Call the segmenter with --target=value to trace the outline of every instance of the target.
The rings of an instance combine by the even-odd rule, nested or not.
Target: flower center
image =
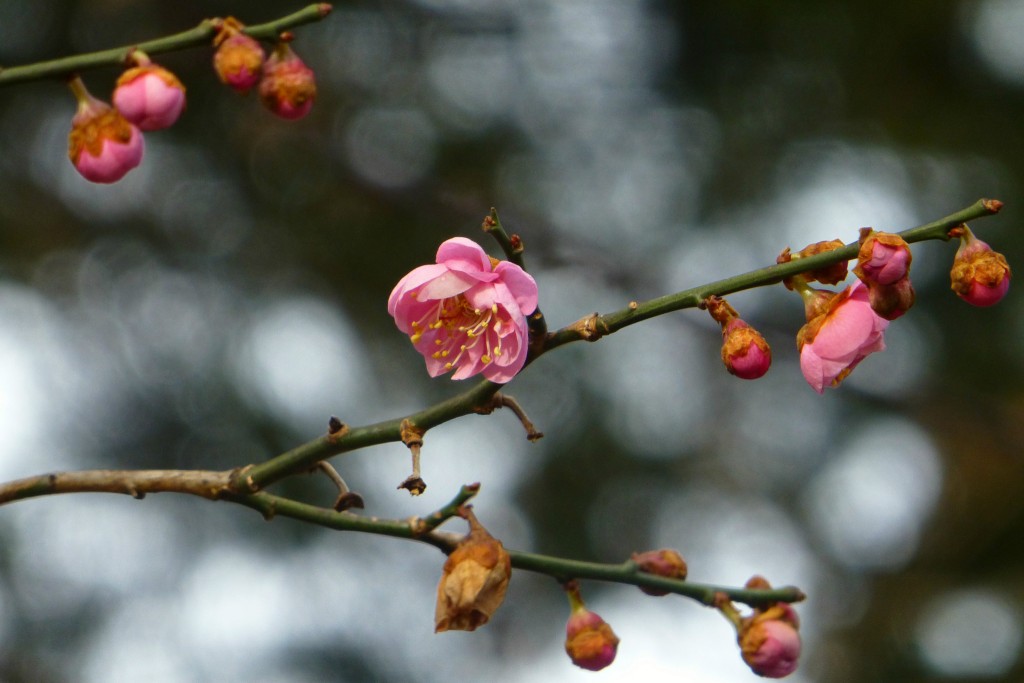
[[[499,338],[488,334],[489,328],[497,334],[503,322],[498,318],[498,308],[495,303],[486,309],[474,308],[463,295],[442,299],[419,320],[411,323],[413,334],[409,336],[413,343],[418,343],[425,333],[435,332],[433,342],[438,348],[431,354],[434,359],[445,359],[445,369],[450,370],[482,342],[483,346],[480,362],[487,364],[502,353]]]

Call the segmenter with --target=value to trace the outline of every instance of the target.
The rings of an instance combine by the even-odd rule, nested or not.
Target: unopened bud
[[[704,300],[702,305],[722,327],[723,343],[721,354],[724,365],[730,373],[743,379],[758,379],[767,372],[771,363],[771,351],[767,343],[759,333],[738,317],[736,310],[723,298],[713,295]]]
[[[869,228],[861,229],[858,263],[853,272],[867,285],[875,283],[882,285],[891,285],[908,276],[912,258],[912,254],[908,244],[900,235],[883,232],[876,232]]]
[[[662,549],[640,553],[634,553],[630,559],[635,563],[639,571],[671,579],[686,580],[688,569],[686,562],[678,552],[672,549]],[[669,591],[641,586],[640,590],[649,595],[656,596],[662,596],[667,595]]]
[[[178,119],[185,105],[185,88],[177,77],[165,68],[152,64],[145,64],[127,70],[119,78],[113,94],[113,104],[124,117],[144,131],[149,131],[167,128]]]
[[[301,118],[307,115],[311,109],[317,93],[314,72],[304,64],[287,43],[281,42],[263,66],[263,77],[259,87],[259,95],[264,105],[275,114],[283,118],[292,120]]]
[[[263,48],[258,41],[242,32],[243,24],[231,16],[223,21],[214,40],[216,50],[213,61],[214,67],[219,79],[237,92],[245,94],[260,81],[265,55]]]
[[[120,179],[129,171],[139,165],[143,156],[144,146],[142,135],[138,128],[125,119],[117,110],[90,95],[81,80],[76,77],[69,84],[78,101],[78,110],[72,121],[72,128],[69,135],[69,157],[78,172],[86,179],[98,183],[113,183]]]
[[[769,678],[781,678],[787,676],[796,670],[802,646],[798,630],[799,621],[794,610],[788,604],[779,603],[766,610],[757,612],[754,616],[744,620],[738,638],[743,660],[757,675]]]
[[[967,226],[963,226],[964,230],[951,272],[951,287],[956,294],[965,301],[975,306],[984,307],[991,306],[999,302],[1008,292],[1011,276],[1011,271],[1005,256],[992,250],[988,244],[976,238]]]
[[[721,352],[723,362],[730,373],[742,379],[752,380],[762,377],[768,370],[771,364],[771,351],[768,344],[761,334],[742,320],[737,318],[729,322],[723,329],[723,344]]]
[[[566,626],[565,650],[574,664],[586,670],[597,671],[604,669],[614,661],[619,640],[610,627],[599,615],[587,609],[579,595],[579,587],[574,585],[569,588],[569,596],[572,612]]]
[[[908,276],[890,285],[873,284],[869,286],[869,303],[872,309],[877,315],[886,320],[892,321],[906,313],[913,305],[916,299],[916,294]]]

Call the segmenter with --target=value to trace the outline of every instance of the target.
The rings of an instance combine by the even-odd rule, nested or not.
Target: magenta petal
[[[464,272],[476,271],[491,272],[490,259],[481,247],[473,241],[463,237],[454,237],[441,244],[436,255],[436,262]]]
[[[133,125],[130,139],[125,143],[121,143],[108,139],[103,141],[100,154],[96,156],[91,155],[87,149],[83,149],[75,165],[80,174],[88,180],[99,183],[112,183],[119,180],[132,169],[138,166],[143,156],[144,150],[144,142],[141,133]]]
[[[420,287],[417,293],[417,298],[424,300],[436,300],[450,298],[463,293],[477,283],[473,278],[463,273],[449,270],[428,281]]]
[[[494,271],[500,275],[502,281],[516,300],[518,306],[524,315],[529,315],[536,310],[538,302],[538,288],[535,279],[517,265],[507,262],[500,262]]]
[[[448,271],[443,265],[432,264],[418,267],[402,278],[389,295],[388,306],[388,311],[390,315],[394,316],[401,300],[407,298],[407,294],[434,278]]]

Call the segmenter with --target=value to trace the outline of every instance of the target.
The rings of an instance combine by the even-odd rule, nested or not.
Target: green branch
[[[252,493],[294,473],[307,470],[317,462],[342,453],[373,445],[401,440],[400,428],[404,419],[425,430],[461,416],[480,411],[502,386],[485,380],[462,393],[416,413],[318,438],[260,464],[239,471],[232,483],[232,489],[239,493]],[[793,261],[764,268],[658,298],[610,314],[589,316],[546,337],[539,353],[531,354],[528,363],[543,353],[570,342],[585,340],[593,341],[602,336],[647,319],[683,309],[696,307],[711,294],[722,295],[780,282],[783,278],[857,257],[858,243],[852,243],[840,249]],[[971,206],[938,220],[900,233],[909,242],[937,239],[947,240],[950,229],[967,221],[997,213],[1002,205],[999,201],[982,199]],[[495,230],[501,230],[496,214],[492,214]]]
[[[70,75],[97,68],[111,66],[124,66],[129,62],[132,52],[140,50],[151,56],[201,46],[210,46],[222,19],[206,19],[194,28],[177,34],[140,43],[26,65],[6,68],[0,67],[0,86],[48,78],[66,78]],[[263,24],[248,26],[244,29],[245,33],[260,40],[275,41],[282,31],[299,26],[321,20],[330,13],[332,6],[327,3],[318,3],[281,18]]]
[[[464,485],[449,502],[427,516],[402,520],[368,517],[309,504],[265,492],[239,495],[229,489],[232,472],[177,470],[88,470],[45,474],[0,484],[0,505],[36,497],[70,493],[99,492],[125,494],[141,499],[148,493],[180,493],[237,503],[260,512],[268,521],[281,516],[336,530],[367,533],[427,543],[449,554],[462,538],[461,534],[437,532],[438,528],[448,520],[461,515],[461,508],[479,492],[480,484]],[[594,563],[510,550],[511,564],[516,568],[548,575],[562,582],[575,578],[605,581],[661,589],[693,599],[710,606],[715,605],[715,594],[725,594],[732,600],[754,606],[778,601],[795,602],[805,599],[803,593],[794,587],[765,590],[725,587],[679,581],[639,572],[632,560],[618,565]]]
[[[238,471],[232,482],[232,490],[241,493],[249,493],[257,491],[292,474],[305,471],[321,460],[346,452],[378,444],[401,441],[401,424],[407,420],[415,427],[426,430],[455,418],[476,412],[485,406],[502,385],[484,380],[463,393],[410,415],[366,426],[342,430],[335,434],[329,434],[306,443],[264,462]]]
[[[698,306],[710,295],[723,296],[740,291],[778,283],[788,277],[857,257],[859,244],[854,242],[839,249],[792,261],[763,268],[640,303],[632,304],[625,309],[602,315],[593,315],[555,332],[545,341],[544,350],[549,350],[570,342],[582,340],[594,341],[604,335],[610,334],[630,325],[664,314]],[[936,239],[949,240],[948,231],[965,222],[997,213],[1003,205],[997,200],[981,199],[973,205],[933,222],[898,233],[909,243]]]

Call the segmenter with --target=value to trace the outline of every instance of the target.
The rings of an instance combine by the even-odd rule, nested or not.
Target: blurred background
[[[590,0],[369,0],[338,3],[326,21],[298,29],[294,48],[318,74],[319,100],[307,119],[285,122],[218,83],[206,47],[158,57],[188,86],[188,109],[173,129],[147,135],[144,164],[114,186],[92,185],[76,175],[65,154],[74,100],[60,82],[31,83],[0,90],[0,480],[80,468],[229,468],[262,460],[323,433],[331,414],[355,425],[401,416],[466,388],[425,374],[419,357],[385,312],[391,287],[450,236],[467,235],[497,254],[478,226],[492,205],[523,240],[550,327],[774,262],[777,252],[825,239],[855,240],[860,226],[896,231],[936,219],[988,196],[1007,202],[1003,213],[975,224],[976,233],[1023,268],[1020,223],[1024,169],[1024,0],[906,2]],[[333,460],[375,516],[402,517],[431,512],[467,482],[480,481],[479,519],[510,547],[616,563],[645,548],[674,547],[688,559],[692,580],[741,585],[752,574],[803,587],[804,656],[793,682],[1024,680],[1024,493],[1021,299],[1015,291],[995,309],[973,309],[948,291],[954,243],[915,246],[916,308],[889,327],[888,350],[865,361],[839,390],[816,395],[800,376],[794,338],[803,318],[800,300],[778,286],[729,298],[774,347],[773,371],[756,383],[734,379],[720,365],[720,333],[705,312],[678,313],[545,356],[508,386],[547,437],[531,445],[509,412],[463,418],[429,432],[423,455],[427,494],[415,500],[395,488],[410,471],[403,445],[379,446]],[[622,638],[617,663],[598,675],[573,668],[562,650],[567,604],[554,580],[516,572],[504,607],[480,632],[433,635],[433,600],[444,557],[428,546],[263,519],[249,510],[184,497],[75,495],[22,502],[0,510],[0,681],[212,681],[673,681],[752,682],[724,618],[681,597],[650,598],[630,587],[584,584],[584,596]],[[0,4],[0,64],[13,65],[152,39],[227,14],[258,24],[302,7],[277,1],[6,0]],[[297,476],[274,490],[328,506],[334,497],[326,479]],[[108,99],[117,70],[84,74],[92,93]]]

